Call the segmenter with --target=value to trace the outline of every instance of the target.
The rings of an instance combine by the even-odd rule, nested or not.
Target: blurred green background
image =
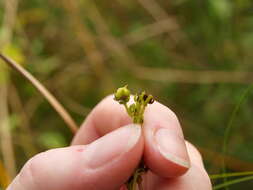
[[[145,90],[155,96],[158,100],[172,109],[178,116],[184,130],[186,139],[196,145],[202,154],[209,174],[222,174],[222,159],[226,160],[227,172],[238,172],[253,171],[253,145],[252,92],[248,93],[233,121],[228,136],[228,141],[226,155],[222,149],[225,131],[234,109],[243,94],[253,80],[253,3],[249,0],[198,0],[194,1],[186,0],[163,1],[159,0],[116,0],[112,1],[102,0],[81,0],[77,1],[67,0],[0,0],[0,48],[2,52],[14,59],[30,72],[48,88],[72,115],[79,126],[93,107],[105,96],[114,92],[117,87],[127,84],[134,91]],[[66,146],[70,143],[72,135],[63,121],[49,104],[37,90],[19,74],[7,68],[4,63],[0,61],[0,139],[1,143],[0,160],[0,181],[3,188],[27,160],[36,153],[52,148]],[[249,181],[232,185],[228,189],[253,189],[253,181]],[[212,180],[214,186],[223,183],[222,179]],[[237,179],[241,177],[227,179]]]

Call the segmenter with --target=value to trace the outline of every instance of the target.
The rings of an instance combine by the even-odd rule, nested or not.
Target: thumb
[[[138,164],[141,158],[143,150],[143,138],[141,134],[141,129],[139,125],[127,125],[129,126],[122,127],[104,136],[88,145],[81,145],[51,150],[37,155],[27,162],[19,174],[14,180],[7,190],[32,190],[36,189],[41,190],[92,190],[113,190],[118,188],[127,181]]]

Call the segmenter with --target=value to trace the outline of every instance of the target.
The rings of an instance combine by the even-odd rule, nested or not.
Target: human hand
[[[184,140],[182,130],[175,114],[166,107],[157,102],[148,106],[145,112],[144,118],[143,131],[139,125],[131,124],[131,120],[126,113],[123,107],[113,100],[111,95],[94,108],[74,138],[72,144],[74,146],[50,150],[39,154],[28,161],[7,190],[112,190],[125,189],[124,184],[131,175],[143,156],[146,166],[151,170],[143,176],[143,190],[211,190],[211,184],[208,176],[204,168],[201,156],[195,147]]]

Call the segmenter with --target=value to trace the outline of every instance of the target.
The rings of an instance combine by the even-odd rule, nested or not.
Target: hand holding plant
[[[136,121],[144,121],[141,128],[140,124],[134,124],[126,113],[125,109],[109,96],[96,106],[87,118],[73,139],[72,146],[68,147],[51,150],[40,154],[29,160],[7,190],[21,190],[19,189],[32,190],[36,189],[45,190],[109,190],[124,189],[128,188],[124,185],[132,175],[142,159],[149,171],[142,175],[142,188],[145,190],[162,190],[166,189],[179,190],[210,190],[211,186],[210,181],[203,166],[200,155],[194,146],[184,141],[181,127],[174,113],[162,104],[156,102],[146,107],[144,118],[140,117],[136,117]]]

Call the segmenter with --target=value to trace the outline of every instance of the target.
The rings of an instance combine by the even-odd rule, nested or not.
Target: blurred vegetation
[[[226,156],[222,151],[225,131],[234,108],[245,90],[253,80],[253,13],[253,5],[251,0],[209,0],[203,1],[177,0],[173,1],[137,0],[94,1],[82,0],[77,1],[65,0],[58,1],[52,0],[1,0],[0,5],[0,45],[1,51],[13,58],[40,80],[57,98],[67,109],[80,126],[91,109],[105,96],[111,93],[118,87],[127,84],[135,90],[145,90],[153,94],[158,100],[172,109],[178,116],[184,130],[186,139],[190,141],[198,147],[202,154],[209,174],[218,174],[222,172],[222,159],[226,160],[227,172],[236,172],[253,171],[253,163],[252,92],[248,94],[233,122],[229,136]],[[62,120],[43,97],[20,75],[7,68],[0,61],[0,139],[1,143],[0,160],[0,181],[2,185],[12,177],[32,155],[50,148],[66,146],[71,142],[72,134]],[[242,183],[231,185],[229,189],[251,189],[253,185],[253,180]],[[222,179],[213,180],[214,185],[223,183]]]

